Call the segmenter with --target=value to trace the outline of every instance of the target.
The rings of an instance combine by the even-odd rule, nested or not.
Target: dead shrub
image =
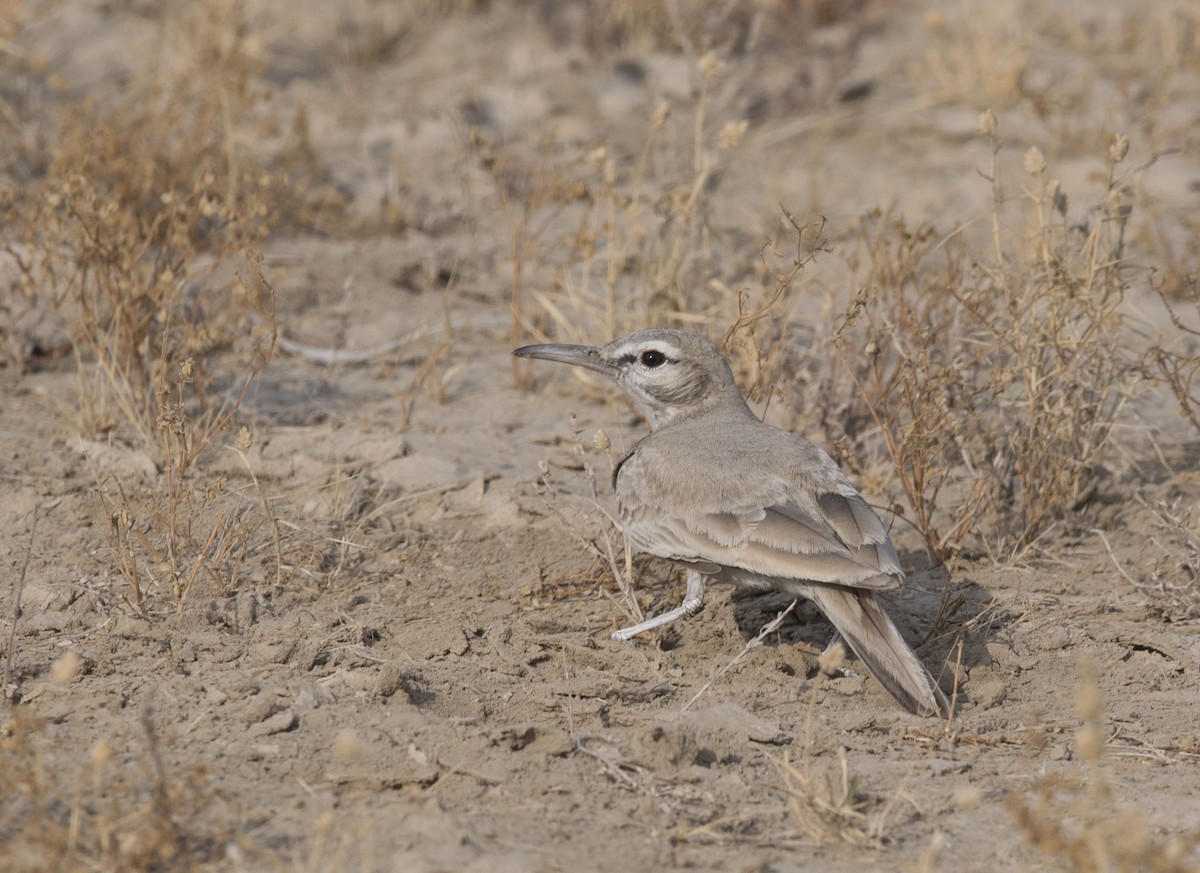
[[[860,273],[860,289],[836,321],[831,340],[857,391],[847,415],[847,433],[859,452],[885,451],[932,558],[939,563],[964,550],[1012,560],[1038,540],[1050,527],[1093,497],[1108,444],[1138,371],[1127,344],[1120,308],[1123,298],[1123,233],[1129,210],[1116,169],[1125,152],[1110,151],[1108,183],[1099,206],[1068,220],[1067,197],[1035,148],[1026,155],[1024,196],[1030,205],[1028,246],[1001,233],[999,193],[993,207],[995,253],[990,259],[970,250],[959,234],[944,235],[927,226],[916,228],[876,211],[864,220],[852,263]]]

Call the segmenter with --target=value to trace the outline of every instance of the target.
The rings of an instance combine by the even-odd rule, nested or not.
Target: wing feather
[[[695,469],[718,464],[700,454],[705,444],[697,442],[697,463],[682,468],[657,447],[652,433],[623,460],[615,482],[627,536],[639,550],[689,564],[705,563],[783,581],[806,581],[875,590],[897,588],[902,577],[898,558],[881,520],[827,456],[785,434],[787,442],[779,451],[765,452],[759,475],[740,479],[698,476]],[[778,468],[768,473],[772,460],[786,454],[784,449],[799,445],[805,451],[803,473]]]
[[[664,558],[691,563],[700,561],[774,578],[824,582],[877,590],[897,587],[900,567],[889,542],[852,545],[839,538],[824,520],[808,517],[793,504],[741,511],[693,513],[680,517],[646,516],[626,524],[626,532],[638,548]]]

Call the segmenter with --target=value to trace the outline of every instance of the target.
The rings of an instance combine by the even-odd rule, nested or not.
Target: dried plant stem
[[[798,601],[794,599],[790,605],[775,616],[770,622],[766,624],[754,638],[748,641],[740,652],[730,661],[724,665],[686,702],[679,712],[685,712],[722,677],[735,666],[745,660],[749,653],[762,645],[764,639],[779,628],[785,618],[796,608]]]
[[[1128,582],[1136,588],[1142,587],[1136,580],[1127,573],[1118,560],[1107,537],[1103,531],[1097,528],[1093,528],[1092,531],[1101,541],[1105,548],[1117,572]]]
[[[0,695],[7,696],[15,652],[15,641],[18,624],[22,616],[22,598],[35,541],[35,534],[39,516],[39,509],[36,505],[33,511],[26,554],[23,560],[14,596],[12,623],[7,644],[3,681],[0,685]]]

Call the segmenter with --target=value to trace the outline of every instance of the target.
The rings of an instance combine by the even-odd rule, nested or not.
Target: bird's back
[[[899,564],[884,525],[829,456],[817,446],[792,433],[763,424],[748,412],[691,417],[662,427],[640,441],[613,476],[626,533],[638,548],[669,559],[715,564],[777,579],[827,582],[874,589],[895,587],[900,577]]]

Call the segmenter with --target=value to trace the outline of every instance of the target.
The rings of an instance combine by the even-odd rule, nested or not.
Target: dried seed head
[[[699,67],[706,80],[710,83],[714,81],[720,76],[724,69],[724,64],[714,53],[710,51],[703,56],[699,61]]]
[[[596,449],[601,452],[607,452],[610,447],[610,442],[609,438],[604,430],[598,428],[593,437],[593,444]]]
[[[62,684],[70,681],[82,673],[83,661],[75,651],[68,650],[65,654],[53,663],[51,667],[51,677],[54,682]]]
[[[1108,193],[1105,199],[1105,206],[1106,214],[1112,218],[1119,218],[1123,219],[1127,218],[1132,210],[1132,206],[1128,201],[1128,193],[1126,189],[1122,188],[1114,187]]]
[[[825,675],[834,675],[839,671],[844,663],[846,655],[844,644],[839,640],[822,652],[818,659],[818,665],[821,672]]]
[[[748,128],[748,120],[730,121],[724,125],[719,135],[718,142],[719,149],[724,150],[730,150],[736,147],[743,137]]]
[[[983,798],[982,790],[976,786],[964,786],[953,793],[951,801],[955,809],[962,811],[974,809],[979,805]]]
[[[241,454],[245,454],[250,448],[252,444],[252,437],[248,428],[243,425],[240,429],[235,441],[235,450]]]
[[[995,136],[997,131],[997,119],[995,114],[991,109],[987,109],[979,116],[978,125],[978,129],[980,134],[986,137],[991,138]]]
[[[1129,142],[1128,137],[1122,134],[1117,134],[1111,143],[1109,149],[1109,157],[1112,163],[1119,163],[1126,157],[1129,147]]]
[[[670,116],[670,108],[668,104],[664,102],[659,104],[652,115],[651,122],[652,129],[656,130],[662,127]]]
[[[210,503],[227,490],[227,480],[223,477],[219,477],[210,481],[205,487],[204,491],[206,503]]]
[[[1085,725],[1076,733],[1075,752],[1078,757],[1084,760],[1094,761],[1102,758],[1104,742],[1099,730],[1093,725]]]
[[[1085,665],[1083,669],[1084,677],[1076,693],[1075,705],[1077,714],[1086,722],[1099,723],[1102,717],[1103,709],[1103,699],[1096,678],[1094,666]]]
[[[366,750],[364,745],[354,730],[347,728],[343,728],[336,733],[333,742],[333,749],[335,756],[343,761],[352,762],[359,760],[364,756]]]
[[[95,743],[90,749],[89,756],[93,765],[97,767],[101,767],[106,765],[110,762],[112,757],[110,744],[108,740],[102,738]]]
[[[1042,152],[1035,145],[1026,152],[1023,165],[1026,172],[1031,175],[1039,175],[1045,171],[1046,167],[1046,163]]]

